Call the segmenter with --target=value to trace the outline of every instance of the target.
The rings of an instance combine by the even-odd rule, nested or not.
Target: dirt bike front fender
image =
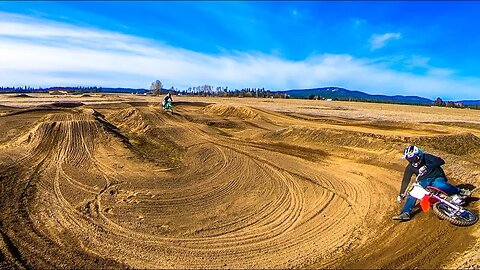
[[[431,206],[431,200],[434,198],[429,195],[425,195],[420,201],[420,205],[423,212],[428,212],[430,210]]]

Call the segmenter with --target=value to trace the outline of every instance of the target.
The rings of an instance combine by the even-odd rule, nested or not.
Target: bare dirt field
[[[440,156],[446,160],[445,170],[451,182],[472,188],[480,186],[480,111],[464,109],[361,103],[274,99],[195,97],[174,96],[174,114],[160,109],[161,97],[118,95],[53,96],[30,94],[26,96],[0,95],[0,268],[241,268],[437,268],[480,267],[480,232],[478,224],[468,227],[458,227],[436,218],[434,214],[418,212],[410,222],[399,223],[391,220],[401,207],[395,202],[405,164],[400,152],[410,144],[417,144],[426,151]],[[478,214],[480,203],[474,200],[468,207]]]

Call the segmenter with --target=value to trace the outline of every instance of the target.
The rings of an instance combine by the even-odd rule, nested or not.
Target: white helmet
[[[422,150],[416,146],[412,145],[410,146],[405,148],[403,154],[403,159],[407,159],[410,164],[414,167],[418,167],[422,159],[424,154]]]

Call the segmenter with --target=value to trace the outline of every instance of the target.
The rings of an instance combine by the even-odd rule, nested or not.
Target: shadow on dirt
[[[420,206],[420,205],[417,204],[411,212],[411,218],[412,218],[417,215],[423,212]]]
[[[130,101],[132,102],[127,102],[125,103],[133,107],[145,107],[150,105],[154,105],[159,106],[157,105],[161,103],[154,102],[142,101]]]
[[[118,128],[118,127],[111,123],[106,120],[104,115],[94,110],[93,114],[95,118],[98,122],[102,124],[106,131],[115,136],[119,138],[125,145],[130,146],[131,146],[131,144],[128,137],[122,134]]]
[[[168,111],[166,112],[172,115],[179,116],[180,116],[182,115],[176,112],[172,112]]]
[[[66,101],[64,102],[55,102],[51,104],[51,105],[55,107],[66,108],[73,108],[77,107],[82,106],[85,104],[81,102],[74,102],[76,101],[70,102],[71,101]]]
[[[33,98],[35,97],[25,94],[18,94],[10,97],[14,98]]]
[[[471,191],[475,189],[476,187],[476,186],[472,184],[468,184],[469,183],[465,184],[461,184],[457,185],[457,187],[463,189],[467,189]]]
[[[480,198],[476,197],[468,197],[465,201],[466,206],[467,206],[472,203],[476,202],[480,200]]]

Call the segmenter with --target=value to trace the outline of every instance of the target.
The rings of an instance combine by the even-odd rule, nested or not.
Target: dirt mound
[[[174,104],[176,107],[179,106],[184,106],[186,105],[190,107],[203,107],[213,104],[209,102],[195,102],[175,101]]]
[[[119,128],[123,128],[133,133],[144,134],[150,130],[150,126],[146,122],[144,118],[140,112],[134,107],[130,107],[111,114],[107,118]]]
[[[39,105],[25,108],[11,107],[6,107],[5,105],[5,109],[10,109],[8,112],[4,113],[4,116],[11,116],[21,114],[36,112],[43,111],[57,111],[62,109],[61,107],[57,107],[52,105],[53,104],[43,104]]]
[[[398,136],[389,136],[362,132],[326,129],[317,129],[301,126],[294,126],[269,132],[262,135],[264,139],[280,141],[288,141],[311,142],[322,144],[365,148],[384,149],[391,149],[400,143],[404,142],[405,138]]]
[[[480,152],[480,138],[476,136],[471,133],[459,133],[461,134],[445,135],[429,136],[413,138],[411,140],[412,144],[420,145],[424,147],[429,147],[440,150],[446,152],[450,154],[457,155],[461,156]]]
[[[103,115],[91,109],[87,109],[73,112],[61,112],[47,115],[31,130],[17,139],[15,144],[27,144],[28,153],[27,156],[36,157],[49,157],[52,162],[59,162],[59,160],[63,160],[74,166],[84,163],[91,158],[93,152],[96,144],[98,144],[97,140],[105,142],[110,141],[109,136],[113,135],[128,145],[129,143],[128,138],[121,134],[116,127],[104,119]]]
[[[17,98],[34,98],[34,97],[27,94],[17,94],[10,97]]]
[[[197,114],[184,114],[182,115],[184,119],[190,122],[203,124],[209,126],[220,128],[227,128],[231,129],[238,128],[243,128],[245,125],[243,121],[241,120],[233,119],[220,119],[208,116]]]
[[[461,156],[480,152],[480,138],[470,133],[463,133],[446,135],[424,136],[409,137],[400,135],[393,136],[369,133],[353,131],[349,131],[326,129],[316,129],[300,126],[292,126],[294,127],[285,128],[266,133],[263,138],[282,141],[287,140],[322,143],[331,145],[348,146],[358,147],[372,149],[390,149],[398,147],[399,145],[414,144],[426,148],[436,149],[451,154]]]
[[[50,157],[51,162],[55,163],[64,160],[75,166],[85,162],[90,156],[93,151],[94,145],[94,140],[98,138],[101,127],[93,115],[83,114],[60,114],[58,115],[51,115],[47,117],[32,130],[28,134],[25,139],[29,146],[29,155],[33,157]]]
[[[140,107],[130,107],[108,115],[107,118],[109,122],[114,124],[119,130],[128,137],[128,144],[129,148],[139,159],[159,165],[169,167],[173,167],[179,164],[184,149],[176,143],[183,134],[183,130],[171,125],[167,125],[166,121],[177,119],[163,112],[158,112],[158,108],[144,107],[148,103],[139,103]]]
[[[212,104],[207,106],[203,109],[205,113],[210,113],[220,115],[224,117],[235,117],[247,120],[255,119],[260,117],[257,112],[256,112],[252,109],[248,107],[240,107],[242,106],[237,107],[229,105],[219,104]]]
[[[206,125],[211,126],[222,128],[229,128],[231,129],[236,128],[240,128],[244,126],[234,121],[224,120],[207,120],[205,121]]]

